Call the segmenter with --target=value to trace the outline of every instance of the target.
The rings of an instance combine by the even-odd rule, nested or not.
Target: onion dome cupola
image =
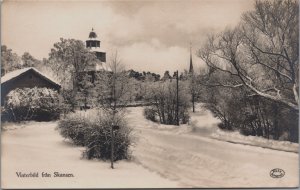
[[[97,34],[95,33],[93,27],[92,30],[89,35],[89,38],[97,38]]]
[[[86,39],[86,47],[89,48],[93,48],[100,47],[100,40],[98,40],[97,35],[94,31],[93,27],[92,30],[89,34],[89,37],[87,41]]]

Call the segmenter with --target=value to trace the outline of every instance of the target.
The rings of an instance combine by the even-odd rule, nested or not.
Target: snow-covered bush
[[[73,99],[72,94],[72,89],[61,89],[60,93],[62,98],[61,102],[60,103],[61,112],[65,115],[64,116],[68,113],[71,112],[73,107],[75,107],[76,103]]]
[[[73,143],[77,145],[81,145],[86,147],[83,156],[89,159],[95,158],[100,159],[106,160],[110,159],[111,155],[111,131],[112,123],[120,128],[113,131],[114,135],[114,160],[129,159],[130,155],[129,152],[129,148],[131,144],[131,128],[128,127],[123,115],[120,113],[116,114],[114,119],[112,115],[102,111],[103,110],[90,110],[87,112],[80,112],[72,113],[68,115],[63,119],[59,122],[58,129],[61,135],[67,139],[71,139]]]
[[[20,89],[18,88],[10,91],[6,98],[5,109],[6,113],[10,120],[16,121],[31,120],[45,121],[49,120],[58,119],[60,114],[59,100],[59,96],[57,92],[51,89],[45,88],[40,88],[34,87],[36,88],[26,88]]]
[[[72,142],[76,145],[84,146],[87,137],[85,136],[89,134],[92,127],[92,122],[88,118],[76,113],[72,113],[70,114],[69,114],[64,118],[60,120],[58,127],[60,133],[64,138],[72,140]]]
[[[128,127],[126,122],[121,114],[116,114],[114,120],[111,115],[102,114],[94,127],[90,136],[86,140],[87,149],[84,154],[88,159],[95,158],[100,158],[104,160],[110,159],[111,155],[111,127],[112,121],[117,126],[119,126],[119,129],[113,130],[114,140],[114,161],[119,160],[126,159],[130,159],[129,148],[131,144],[131,139],[130,137],[132,130]]]
[[[218,126],[221,130],[237,131],[246,136],[260,136],[268,139],[281,140],[287,140],[293,142],[298,142],[298,123],[299,117],[297,111],[292,109],[285,105],[259,96],[249,96],[250,92],[243,88],[228,88],[212,87],[203,85],[201,91],[201,101],[205,103],[205,107],[211,111],[221,122]],[[224,81],[232,80],[231,76],[214,73],[211,74],[209,79],[211,83],[215,83],[216,78],[222,77]],[[202,82],[206,80],[203,76]]]
[[[153,119],[157,117],[160,123],[165,124],[173,125],[177,123],[176,115],[177,103],[176,81],[174,79],[173,81],[157,82],[148,87],[148,92],[146,96],[146,100],[153,105],[149,108],[153,111],[145,110],[149,115],[145,115],[147,119],[151,119],[149,118],[150,114],[155,114],[155,117],[151,116],[152,120]],[[189,120],[189,115],[188,110],[191,105],[190,100],[191,98],[188,92],[188,84],[184,82],[180,81],[179,83],[178,102],[178,106],[179,110],[178,115],[180,123],[187,123]]]
[[[156,119],[156,111],[154,109],[150,108],[144,108],[144,113],[143,113],[146,119],[156,122],[154,121],[158,121]]]

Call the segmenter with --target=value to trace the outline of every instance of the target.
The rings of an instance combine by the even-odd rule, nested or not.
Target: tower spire
[[[192,74],[194,73],[192,59],[192,44],[190,41],[190,62],[189,73]]]
[[[89,34],[89,38],[97,38],[97,35],[95,31],[94,33],[94,28],[92,28],[92,30]]]

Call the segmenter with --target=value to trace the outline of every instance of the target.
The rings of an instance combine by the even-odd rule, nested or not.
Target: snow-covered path
[[[144,119],[142,108],[128,108],[128,124],[134,128],[134,133],[137,138],[133,150],[134,162],[121,161],[116,164],[116,170],[109,169],[109,163],[80,159],[82,148],[74,146],[63,139],[54,129],[57,123],[53,122],[31,122],[23,127],[17,126],[15,130],[9,130],[1,133],[1,184],[2,188],[37,188],[41,187],[52,188],[100,188],[169,187],[286,187],[298,187],[298,154],[230,143],[210,138],[209,134],[217,121],[209,114],[199,114],[198,121],[193,121],[191,125],[173,126],[160,125]],[[41,172],[54,173],[52,172],[71,173],[74,177],[41,178]],[[275,168],[282,168],[286,175],[282,178],[270,178],[269,171]],[[15,172],[39,172],[39,178],[18,178]],[[202,127],[196,129],[196,132],[192,133],[194,125]]]
[[[229,143],[208,138],[206,133],[203,137],[197,133],[197,136],[187,132],[187,125],[177,129],[173,127],[161,126],[152,122],[142,119],[142,108],[131,108],[128,117],[130,125],[135,129],[138,138],[133,154],[137,162],[150,170],[154,171],[165,177],[179,182],[181,187],[294,187],[298,186],[298,154],[273,150],[250,146]],[[271,178],[269,172],[275,168],[282,168],[285,172],[284,178]],[[206,121],[206,126],[210,123]],[[213,125],[215,121],[211,120]]]
[[[115,164],[115,170],[110,169],[110,163],[101,161],[81,159],[81,152],[82,148],[74,146],[63,139],[55,129],[57,123],[53,122],[31,122],[23,126],[16,126],[17,129],[4,131],[1,135],[1,188],[31,188],[80,188],[84,189],[89,188],[131,188],[177,187],[177,183],[162,177],[156,173],[149,171],[133,162],[121,161]],[[22,178],[17,176],[16,172],[29,173],[39,172],[39,177],[26,177]],[[67,173],[71,174],[75,177],[53,177],[54,172]],[[46,172],[53,176],[48,178],[42,177],[42,172]]]

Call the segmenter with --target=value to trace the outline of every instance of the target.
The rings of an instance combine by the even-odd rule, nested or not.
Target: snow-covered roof
[[[96,69],[95,67],[96,71],[104,70],[105,71],[111,71],[110,67],[105,63],[103,62],[96,64]]]
[[[2,77],[1,78],[1,84],[2,84],[21,75],[22,74],[30,70],[34,70],[34,71],[42,76],[47,79],[60,86],[60,84],[54,79],[39,71],[35,68],[31,67],[28,67],[26,68],[15,70],[6,74]]]
[[[97,47],[89,47],[88,49],[93,52],[105,52],[105,50],[101,49],[103,48]]]
[[[94,63],[96,64],[87,67],[85,70],[86,71],[108,71],[110,72],[111,71],[110,67],[104,62],[98,61],[96,62]]]

